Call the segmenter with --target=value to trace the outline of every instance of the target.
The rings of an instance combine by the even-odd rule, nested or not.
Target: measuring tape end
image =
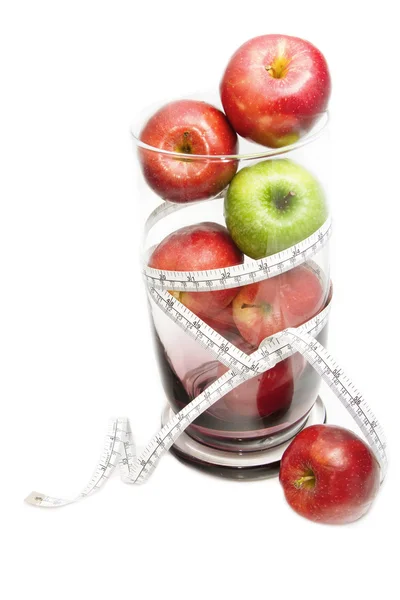
[[[27,503],[34,506],[40,506],[45,499],[47,495],[34,491],[32,491],[23,501]]]

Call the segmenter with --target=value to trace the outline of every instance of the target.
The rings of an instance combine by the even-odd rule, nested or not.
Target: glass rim
[[[329,121],[329,110],[322,112],[317,122],[311,130],[305,135],[295,142],[286,146],[279,148],[260,147],[259,151],[253,153],[251,152],[227,155],[192,154],[186,156],[187,160],[200,161],[219,162],[252,160],[273,157],[288,153],[296,150],[305,146],[319,138],[326,128]],[[182,153],[165,150],[152,146],[142,141],[131,126],[130,132],[135,144],[139,148],[172,158],[182,159]]]

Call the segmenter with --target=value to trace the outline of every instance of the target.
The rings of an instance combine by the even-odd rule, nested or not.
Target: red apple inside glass
[[[264,339],[288,327],[297,327],[313,317],[324,307],[324,292],[319,277],[308,267],[302,265],[272,278],[256,283],[241,287],[233,302],[233,317],[239,331],[245,340],[257,348]]]
[[[357,520],[367,512],[379,489],[380,481],[380,468],[376,459],[369,447],[352,432],[344,428],[331,425],[315,425],[306,428],[297,435],[286,450],[282,458],[279,478],[289,505],[302,516],[317,522],[332,524],[344,524]]]
[[[236,337],[240,338],[240,336],[233,318],[233,311],[232,302],[230,304],[212,316],[203,315],[203,319],[206,323],[208,325],[222,335],[226,337]]]
[[[213,159],[190,157],[194,155],[235,155],[237,151],[237,136],[223,113],[213,106],[205,102],[192,100],[181,100],[167,104],[159,110],[148,120],[139,136],[142,142],[161,151],[174,152],[175,156],[143,148],[138,150],[144,176],[150,187],[165,200],[177,203],[185,203],[215,197],[229,184],[237,169],[237,160],[226,161]]]
[[[291,357],[279,362],[271,369],[244,382],[226,394],[222,399],[225,407],[231,412],[230,419],[235,420],[239,417],[256,419],[269,417],[277,412],[281,413],[289,408],[292,402],[294,394],[294,385],[300,376],[305,366],[305,359],[297,353]],[[243,341],[233,340],[236,346],[249,355],[257,349]],[[218,378],[229,369],[221,363],[218,368]]]
[[[150,267],[161,270],[184,271],[191,271],[206,270],[230,267],[243,263],[243,255],[233,242],[226,228],[216,223],[205,222],[196,225],[184,227],[168,235],[156,248],[151,255],[148,263]],[[236,288],[222,290],[198,292],[183,292],[175,291],[171,293],[200,318],[219,318],[218,316],[232,301],[239,289]],[[229,319],[229,310],[225,318]]]
[[[296,37],[272,34],[256,37],[243,44],[232,57],[223,76],[220,86],[221,100],[227,117],[238,134],[262,145],[274,148],[282,147],[293,143],[310,130],[320,116],[327,108],[331,87],[330,75],[325,58],[317,48],[307,41]]]

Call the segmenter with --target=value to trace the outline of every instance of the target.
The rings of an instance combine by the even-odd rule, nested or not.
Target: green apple
[[[319,182],[305,168],[289,159],[264,160],[252,166],[241,169],[232,180],[225,197],[225,216],[227,227],[233,240],[243,253],[254,259],[259,259],[281,251],[299,242],[308,237],[323,225],[328,215],[328,208],[323,190]]]

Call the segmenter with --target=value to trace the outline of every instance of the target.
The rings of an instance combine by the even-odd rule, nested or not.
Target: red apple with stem
[[[153,251],[148,262],[149,266],[156,269],[178,271],[196,271],[230,267],[242,263],[244,258],[242,253],[233,242],[226,228],[216,223],[206,222],[184,227],[168,235]],[[193,312],[201,318],[208,318],[215,317],[231,303],[238,290],[236,288],[213,291],[197,292],[172,291],[171,293]]]
[[[237,169],[237,161],[190,157],[194,155],[235,155],[237,151],[237,136],[223,113],[208,103],[192,100],[181,100],[167,104],[159,110],[148,120],[139,136],[142,142],[156,149],[163,151],[176,153],[172,156],[155,150],[140,148],[139,155],[145,179],[151,188],[165,200],[180,203],[212,198],[216,196],[229,184]]]
[[[310,130],[319,117],[327,108],[331,87],[330,75],[326,61],[321,52],[308,41],[295,37],[274,34],[259,36],[248,41],[240,47],[232,57],[223,76],[220,87],[221,99],[227,117],[238,134],[260,144],[274,148],[282,147],[295,142],[303,135]]]
[[[333,524],[343,524],[357,520],[367,512],[379,489],[380,479],[380,467],[370,448],[354,433],[341,427],[330,425],[314,425],[304,429],[294,439],[284,453],[281,462],[279,478],[289,505],[302,516],[317,522]]]
[[[265,338],[286,328],[298,326],[315,316],[323,307],[324,301],[324,291],[318,276],[308,267],[302,265],[293,269],[269,279],[242,287],[233,300],[233,316],[237,327],[243,338],[251,344],[258,347]]]

